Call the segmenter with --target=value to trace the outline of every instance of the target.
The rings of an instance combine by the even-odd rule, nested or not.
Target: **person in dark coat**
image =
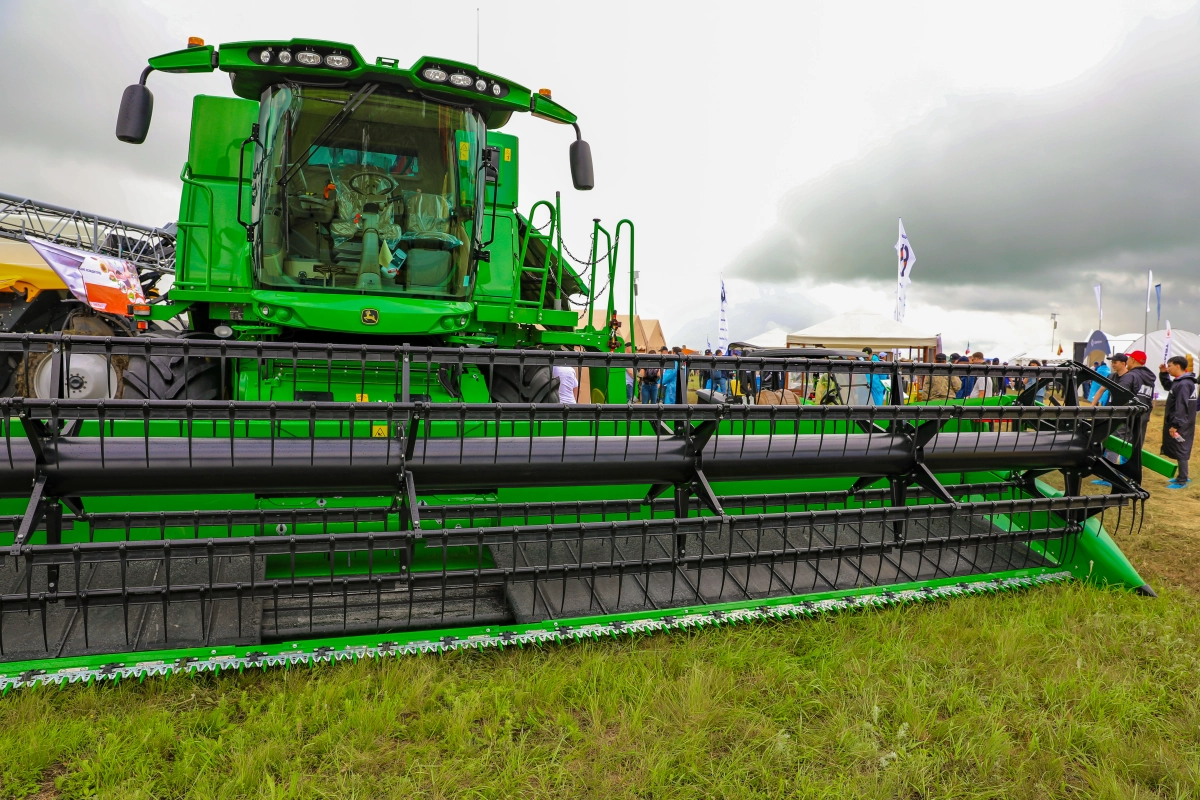
[[[1179,465],[1176,477],[1168,483],[1168,488],[1181,489],[1190,484],[1188,464],[1194,438],[1197,409],[1197,391],[1196,376],[1187,370],[1187,358],[1175,355],[1164,365],[1160,366],[1159,382],[1169,393],[1166,405],[1163,428],[1162,454],[1166,457],[1176,459]]]
[[[1127,370],[1126,375],[1128,379],[1126,386],[1148,407],[1152,407],[1155,384],[1155,377],[1153,372],[1145,366],[1146,356],[1145,351],[1136,350],[1127,354]],[[1146,414],[1143,419],[1142,428],[1142,439],[1144,440],[1149,421],[1150,414]]]
[[[965,375],[960,378],[960,387],[956,395],[956,399],[964,399],[970,396],[973,391],[977,376]],[[966,364],[970,363],[969,357],[964,356],[960,356],[955,363]]]
[[[1152,401],[1155,381],[1153,372],[1145,366],[1146,356],[1145,351],[1136,350],[1125,354],[1127,361],[1127,370],[1126,375],[1130,377],[1127,383],[1122,383],[1148,404]]]
[[[1109,378],[1127,390],[1148,409],[1152,406],[1155,375],[1143,365],[1145,354],[1142,350],[1129,353],[1114,353],[1110,358],[1111,365]],[[1134,438],[1127,424],[1122,424],[1113,434],[1116,438],[1124,440],[1137,447],[1144,447],[1146,430],[1151,414],[1147,413],[1142,416],[1142,423],[1140,427],[1140,438]],[[1094,394],[1098,405],[1114,405],[1116,401],[1111,393],[1102,387]],[[1113,451],[1106,451],[1106,458],[1117,464],[1125,463],[1127,458]],[[1106,481],[1100,479],[1092,482],[1101,485],[1111,485]]]

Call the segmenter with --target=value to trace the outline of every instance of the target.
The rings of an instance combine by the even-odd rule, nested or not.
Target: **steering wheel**
[[[362,171],[350,178],[347,182],[351,189],[361,195],[389,195],[398,185],[396,179],[386,173],[371,171]],[[373,181],[372,185],[364,185],[367,180]]]

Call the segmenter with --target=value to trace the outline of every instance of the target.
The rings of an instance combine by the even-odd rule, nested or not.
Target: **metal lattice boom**
[[[175,234],[169,230],[137,224],[11,195],[0,193],[0,238],[22,241],[29,237],[79,249],[121,258],[136,264],[140,270],[172,275],[175,270]]]

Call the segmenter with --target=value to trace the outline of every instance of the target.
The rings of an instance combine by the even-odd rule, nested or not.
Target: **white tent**
[[[817,346],[857,350],[867,346],[877,350],[912,349],[928,349],[930,360],[938,345],[938,333],[924,331],[881,315],[859,312],[843,314],[796,332],[787,334],[786,340],[789,347]]]
[[[788,332],[781,328],[775,327],[770,330],[753,338],[746,340],[746,344],[762,348],[784,348],[788,346]]]
[[[1117,335],[1106,335],[1110,346],[1111,352],[1115,353],[1120,352],[1128,352],[1135,349],[1140,349],[1133,346],[1136,341],[1142,338],[1142,333],[1125,333]]]

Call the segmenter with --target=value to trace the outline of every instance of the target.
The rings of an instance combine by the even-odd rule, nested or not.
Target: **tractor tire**
[[[187,359],[185,375],[185,361],[182,355],[162,356],[151,356],[149,366],[145,355],[131,355],[122,375],[124,399],[214,400],[222,398],[220,363],[210,359],[193,357]],[[166,331],[153,331],[143,336],[168,339],[178,338],[174,333]]]
[[[559,379],[553,375],[552,368],[545,366],[494,365],[490,370],[489,389],[492,401],[498,403],[558,403]]]

